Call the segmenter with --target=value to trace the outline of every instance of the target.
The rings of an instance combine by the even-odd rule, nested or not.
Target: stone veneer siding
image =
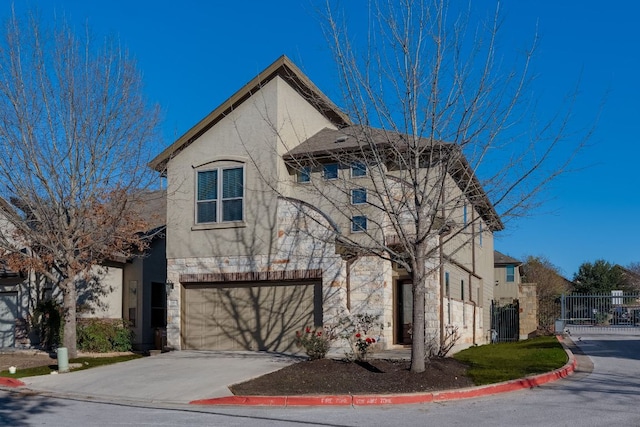
[[[533,283],[525,283],[517,285],[519,289],[518,295],[519,303],[519,339],[524,340],[529,338],[537,332],[538,324],[537,312],[538,308],[537,291],[537,286]]]
[[[458,327],[459,338],[456,344],[452,349],[450,353],[451,354],[469,347],[475,344],[479,345],[488,343],[490,339],[487,332],[489,328],[482,324],[483,320],[484,307],[475,306],[475,318],[476,334],[474,343],[473,325],[474,303],[467,301],[463,302],[452,298],[449,305],[445,297],[444,304],[444,314],[445,328],[450,327]],[[451,323],[447,323],[449,306],[451,310]]]
[[[300,207],[290,201],[281,199],[278,204],[278,225],[276,251],[273,256],[265,255],[232,257],[218,256],[195,258],[176,258],[167,260],[167,280],[177,285],[168,293],[167,316],[167,344],[176,349],[181,349],[180,331],[181,327],[181,278],[192,283],[200,277],[206,282],[227,278],[241,280],[253,277],[259,280],[285,278],[288,272],[309,272],[309,278],[318,277],[317,272],[321,272],[323,299],[323,319],[325,324],[332,324],[345,315],[359,313],[378,315],[383,325],[393,327],[393,302],[392,287],[393,281],[391,264],[376,257],[361,257],[352,263],[350,272],[351,310],[347,307],[347,262],[336,253],[333,230],[323,216],[309,208]],[[379,335],[383,348],[389,344],[383,332]]]

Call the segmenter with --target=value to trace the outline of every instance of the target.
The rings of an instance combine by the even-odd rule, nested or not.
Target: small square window
[[[311,178],[311,167],[309,166],[303,166],[298,172],[297,179],[299,183],[306,183],[310,182]]]
[[[367,190],[363,188],[358,188],[360,189],[355,189],[351,190],[351,203],[355,205],[356,204],[363,204],[367,203]]]
[[[329,180],[338,178],[338,164],[336,163],[331,163],[329,164],[325,164],[323,167],[323,175],[324,179]]]
[[[367,172],[367,170],[366,165],[362,162],[353,162],[351,166],[351,177],[359,177],[366,176]]]
[[[367,217],[365,216],[353,216],[352,218],[351,229],[352,232],[362,232],[366,230],[367,230]]]

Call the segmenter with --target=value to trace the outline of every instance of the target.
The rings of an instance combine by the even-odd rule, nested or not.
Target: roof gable
[[[494,264],[495,266],[506,265],[515,265],[517,266],[522,264],[522,262],[516,259],[502,253],[496,250],[494,250]]]
[[[160,172],[164,172],[168,161],[196,140],[203,134],[258,91],[266,84],[276,77],[280,77],[286,82],[302,97],[321,113],[325,117],[339,128],[348,127],[351,123],[349,118],[312,83],[309,79],[296,65],[283,55],[265,69],[239,90],[190,129],[149,163],[150,167]]]

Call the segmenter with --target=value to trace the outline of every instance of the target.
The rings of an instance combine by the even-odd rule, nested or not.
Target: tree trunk
[[[413,288],[413,319],[412,330],[411,363],[410,371],[414,373],[424,372],[426,368],[425,357],[425,314],[424,297],[425,293],[424,284],[424,280],[420,284],[416,274],[413,280],[412,290]]]
[[[76,289],[73,281],[69,281],[63,288],[64,327],[63,346],[67,348],[69,358],[77,358],[76,320],[76,302],[77,300]]]
[[[426,252],[423,248],[424,244],[419,244],[416,248],[416,258],[413,263],[412,267],[413,273],[412,282],[413,304],[413,313],[411,357],[411,364],[410,371],[414,373],[424,372],[426,368],[425,329],[425,309],[426,275],[425,268]]]

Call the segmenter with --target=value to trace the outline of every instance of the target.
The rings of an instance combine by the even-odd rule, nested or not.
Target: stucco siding
[[[121,319],[123,315],[123,268],[114,266],[96,266],[92,268],[92,279],[78,285],[78,303],[80,311],[77,317],[94,318],[98,318]]]
[[[182,151],[168,163],[167,258],[181,258],[204,257],[216,254],[237,255],[266,253],[275,231],[275,220],[276,200],[270,192],[268,183],[275,181],[278,160],[275,151],[276,136],[268,120],[276,121],[276,84],[272,81],[259,91],[260,96],[251,97],[192,143],[187,150]],[[244,214],[242,223],[232,227],[228,224],[214,224],[210,227],[197,225],[195,219],[196,171],[225,165],[244,165]]]

